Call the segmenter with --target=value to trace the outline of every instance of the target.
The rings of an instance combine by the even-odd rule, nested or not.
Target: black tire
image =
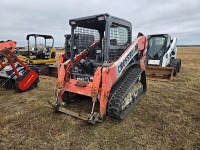
[[[173,75],[174,76],[176,76],[178,72],[179,68],[178,64],[178,60],[176,59],[171,59],[170,62],[170,67],[173,67],[174,68]]]
[[[179,67],[175,68],[174,69],[173,76],[177,76],[177,75],[178,71],[177,73],[178,68]]]
[[[181,68],[181,59],[177,59],[178,63],[178,68],[177,72],[179,73]]]

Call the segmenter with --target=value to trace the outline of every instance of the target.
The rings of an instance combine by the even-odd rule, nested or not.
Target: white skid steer
[[[154,35],[149,35],[148,38],[148,45],[146,61],[146,66],[147,64],[146,70],[146,74],[147,78],[154,80],[158,80],[169,81],[173,78],[174,75],[175,77],[180,70],[181,66],[181,59],[177,59],[177,49],[176,45],[177,41],[177,39],[175,36],[172,40],[171,37],[171,36],[167,34],[158,34]]]

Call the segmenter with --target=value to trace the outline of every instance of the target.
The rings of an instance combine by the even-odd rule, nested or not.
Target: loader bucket
[[[147,79],[154,80],[168,81],[172,81],[171,80],[173,77],[173,71],[174,71],[173,67],[168,67],[152,66],[147,66],[146,69],[146,75]]]

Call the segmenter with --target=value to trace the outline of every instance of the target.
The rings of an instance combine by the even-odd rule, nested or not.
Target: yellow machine
[[[22,51],[18,51],[18,58],[24,62],[28,64],[38,65],[47,64],[55,63],[56,61],[56,51],[54,47],[53,46],[54,42],[54,38],[50,35],[32,34],[28,34],[26,38],[28,42],[28,50]],[[44,38],[44,45],[37,45],[37,38],[40,37]],[[30,38],[33,37],[34,37],[34,48],[31,48],[30,45]],[[47,40],[52,40],[52,44],[51,46],[47,46]]]

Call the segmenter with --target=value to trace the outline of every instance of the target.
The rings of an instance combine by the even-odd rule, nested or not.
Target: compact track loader
[[[155,35],[149,35],[148,38],[148,50],[147,48],[146,74],[147,78],[154,80],[158,80],[169,81],[173,78],[174,75],[175,77],[180,70],[181,66],[181,59],[176,59],[177,51],[176,42],[177,44],[177,39],[176,37],[172,39],[171,39],[170,35],[166,34],[157,34]]]
[[[14,41],[6,41],[8,42],[0,43],[0,59],[1,57],[0,66],[1,66],[0,71],[0,88],[4,87],[7,88],[14,88],[16,91],[21,92],[29,90],[37,86],[37,85],[39,81],[38,72],[37,68],[33,66],[28,66],[21,61],[21,60],[14,55],[14,49],[16,46],[16,42]]]
[[[76,19],[72,19],[68,22],[71,26],[71,51],[70,55],[72,57],[66,61],[61,58],[58,68],[58,75],[56,96],[56,100],[55,104],[47,105],[57,111],[59,111],[89,122],[93,124],[103,121],[106,115],[119,119],[124,119],[137,103],[145,96],[146,90],[145,63],[145,56],[147,44],[147,38],[141,34],[140,34],[136,40],[132,42],[132,26],[130,22],[107,14],[102,14]],[[74,102],[74,97],[78,95],[83,95],[91,98],[91,112],[83,114],[67,109],[67,106]],[[80,106],[84,108],[84,105]]]

